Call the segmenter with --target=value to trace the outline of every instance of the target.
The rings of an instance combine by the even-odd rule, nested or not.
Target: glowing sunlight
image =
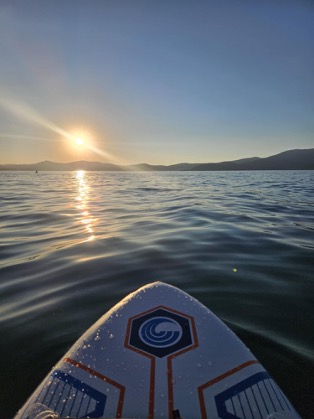
[[[89,158],[91,153],[96,154],[106,159],[107,162],[118,164],[123,164],[120,160],[107,151],[96,146],[96,142],[92,133],[91,130],[84,128],[65,129],[52,122],[41,114],[38,110],[23,102],[12,98],[7,94],[2,94],[2,98],[0,98],[0,106],[19,119],[34,125],[40,126],[56,134],[56,140],[62,139],[64,142],[64,150],[68,149],[68,155],[73,156],[70,158]],[[14,137],[24,138],[24,135],[15,135]]]
[[[78,146],[80,146],[84,145],[85,142],[84,139],[78,137],[75,141]]]
[[[89,187],[86,180],[86,172],[82,170],[78,170],[75,175],[77,183],[77,193],[76,200],[77,202],[76,207],[79,211],[80,215],[80,223],[83,225],[88,237],[83,241],[91,241],[95,239],[94,229],[95,223],[97,220],[93,218],[89,211],[88,206],[88,199]]]

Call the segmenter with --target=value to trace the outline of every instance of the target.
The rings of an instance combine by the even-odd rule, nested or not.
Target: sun
[[[78,137],[76,137],[75,140],[75,144],[78,146],[82,146],[86,143],[85,142],[84,138]]]
[[[81,127],[75,127],[68,130],[67,133],[65,144],[69,154],[74,158],[86,158],[95,150],[94,143],[94,136],[90,129],[85,128]]]
[[[88,148],[91,143],[91,136],[90,132],[85,129],[75,129],[77,130],[73,130],[70,134],[71,144],[76,150],[82,150]]]

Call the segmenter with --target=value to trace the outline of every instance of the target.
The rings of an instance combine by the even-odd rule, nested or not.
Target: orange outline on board
[[[155,371],[156,357],[153,355],[151,355],[144,351],[134,347],[129,344],[129,340],[131,331],[131,325],[133,320],[156,310],[161,309],[172,312],[188,319],[189,319],[192,328],[192,332],[193,338],[194,343],[190,346],[186,348],[167,357],[167,363],[168,399],[168,403],[169,417],[171,417],[174,408],[173,401],[173,384],[172,363],[172,359],[186,352],[199,346],[196,330],[194,319],[192,316],[162,305],[160,305],[146,311],[140,313],[128,319],[128,322],[125,340],[125,347],[138,353],[145,356],[151,360],[150,376],[149,405],[149,412],[148,419],[154,419],[155,391]]]
[[[168,397],[169,415],[169,419],[172,415],[172,413],[175,408],[174,406],[173,385],[173,379],[172,360],[178,356],[193,349],[194,349],[199,346],[198,337],[197,338],[196,328],[194,320],[194,317],[188,315],[183,313],[177,312],[175,312],[181,315],[183,315],[189,318],[192,329],[192,333],[194,342],[194,344],[186,348],[185,348],[180,351],[168,356],[167,360],[168,372]]]
[[[64,358],[64,362],[69,363],[76,367],[81,369],[98,378],[116,387],[120,390],[120,394],[119,398],[117,411],[116,416],[117,418],[121,418],[122,416],[123,400],[124,402],[125,387],[122,385],[109,378],[98,372],[86,366],[80,362],[74,360],[70,358]]]
[[[199,399],[200,403],[201,413],[203,419],[206,419],[207,417],[205,402],[203,390],[230,376],[239,371],[251,365],[256,364],[260,364],[259,361],[255,360],[251,360],[239,365],[228,371],[218,376],[204,384],[198,387]]]
[[[125,347],[138,353],[145,356],[151,360],[150,371],[150,382],[149,393],[148,414],[148,419],[154,419],[154,407],[155,399],[154,395],[155,391],[155,357],[139,349],[129,345],[129,341],[132,321],[136,318],[155,310],[155,308],[150,310],[149,310],[132,317],[128,319],[128,321],[125,339]],[[162,306],[158,306],[160,307],[156,307],[159,308]]]

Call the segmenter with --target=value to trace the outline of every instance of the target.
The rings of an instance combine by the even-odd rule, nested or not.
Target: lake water
[[[314,171],[236,172],[80,172],[0,172],[0,267],[0,330],[1,418],[10,418],[64,353],[85,330],[113,305],[130,292],[149,282],[161,280],[179,287],[198,299],[218,315],[234,330],[265,366],[304,418],[314,418]]]

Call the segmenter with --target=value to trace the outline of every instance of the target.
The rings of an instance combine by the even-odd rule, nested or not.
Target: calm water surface
[[[274,172],[167,172],[163,173],[97,172],[48,172],[36,174],[28,172],[0,172],[0,224],[1,228],[0,255],[0,368],[1,380],[0,417],[9,418],[13,415],[55,363],[84,331],[106,311],[128,293],[151,281],[161,280],[179,287],[197,298],[225,321],[240,337],[266,367],[304,418],[314,418],[314,171],[278,171]]]

